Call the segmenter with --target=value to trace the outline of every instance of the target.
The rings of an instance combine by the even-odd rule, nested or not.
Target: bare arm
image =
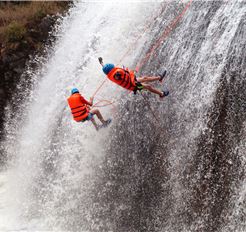
[[[91,97],[89,101],[88,101],[83,97],[81,95],[81,102],[84,104],[88,104],[86,105],[92,106],[93,105],[93,101],[94,97]]]
[[[100,57],[98,58],[99,62],[102,66],[103,68],[104,65],[102,57]]]
[[[93,104],[94,97],[91,97],[89,101],[88,100],[88,105],[92,106]]]

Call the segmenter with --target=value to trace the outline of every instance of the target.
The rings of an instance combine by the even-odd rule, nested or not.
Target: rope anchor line
[[[137,65],[135,69],[135,70],[139,71],[142,67],[156,51],[158,47],[159,47],[175,28],[177,24],[181,19],[189,8],[193,0],[190,0],[185,6],[181,12],[177,17],[168,24],[162,34],[157,40],[155,44],[154,43],[152,47],[150,50],[140,61]],[[108,100],[100,100],[102,101],[98,101],[94,106],[99,105],[96,107],[104,107],[109,105],[113,105],[116,101],[117,100],[112,101]],[[94,94],[91,96],[95,97],[96,95],[100,90],[106,82],[106,80],[104,80],[96,90]],[[121,62],[125,56],[133,49],[131,49],[132,45],[123,56],[121,59]],[[147,29],[152,24],[149,24],[144,31],[144,33]],[[132,44],[134,44],[142,37],[138,37],[136,41]],[[107,102],[106,104],[102,105],[99,104],[102,102]],[[153,114],[155,118],[157,117]]]

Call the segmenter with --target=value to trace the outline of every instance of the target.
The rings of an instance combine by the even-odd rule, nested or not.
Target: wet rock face
[[[156,53],[143,70],[147,73],[154,68],[164,64],[170,71],[170,75],[167,79],[167,84],[171,91],[170,96],[157,108],[155,99],[149,98],[150,104],[158,109],[155,114],[162,119],[156,124],[151,113],[144,109],[145,102],[136,100],[127,102],[119,115],[124,115],[128,111],[130,115],[121,118],[117,122],[117,128],[112,134],[111,145],[106,157],[106,164],[99,175],[95,199],[99,206],[94,214],[96,218],[103,218],[104,225],[101,230],[112,228],[116,231],[189,231],[212,232],[245,231],[244,206],[236,208],[236,202],[233,198],[238,198],[238,190],[245,177],[244,158],[240,156],[239,148],[245,137],[246,101],[246,60],[243,52],[246,48],[245,37],[245,13],[234,24],[230,24],[231,20],[227,15],[232,12],[239,12],[243,4],[227,5],[221,1],[211,2],[195,1],[182,21]],[[153,44],[167,26],[160,24],[157,33],[153,38]],[[209,70],[217,71],[220,73],[211,87],[210,83],[216,73]],[[205,95],[210,88],[214,88],[210,95]],[[216,69],[219,65],[223,66],[220,71]],[[169,22],[176,16],[171,16]],[[198,107],[201,101],[202,107]],[[210,52],[205,51],[212,48]],[[231,30],[230,34],[226,33]]]
[[[53,26],[57,20],[59,16],[49,16],[49,15],[38,21],[27,24],[27,35],[25,39],[19,42],[8,44],[0,44],[0,110],[0,137],[4,136],[2,131],[4,116],[4,108],[10,98],[11,100],[12,93],[16,91],[16,87],[20,79],[23,72],[24,72],[26,63],[29,59],[29,57],[37,53],[41,53],[43,49],[45,43]]]

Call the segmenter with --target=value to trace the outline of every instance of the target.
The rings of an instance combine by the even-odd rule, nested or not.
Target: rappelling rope
[[[156,16],[151,18],[149,21],[149,22],[142,33],[138,36],[134,43],[132,44],[121,58],[119,62],[120,63],[124,60],[127,55],[132,51],[132,49],[143,36],[146,32],[151,26],[159,16],[166,8],[166,6],[162,7],[161,9],[159,14],[158,12]]]
[[[176,26],[177,24],[183,16],[190,6],[193,0],[190,0],[186,5],[180,14],[168,25],[164,31],[161,36],[146,55],[138,64],[136,67],[136,70],[138,70],[145,64],[152,54],[154,54],[154,53],[158,47],[159,47],[166,37],[170,36],[169,35],[173,30]]]
[[[150,57],[150,56],[154,54],[156,50],[161,44],[170,34],[173,31],[177,24],[181,19],[189,8],[193,0],[190,0],[185,6],[181,12],[166,28],[163,32],[161,36],[152,47],[148,53],[145,56],[137,65],[135,69],[138,72],[147,61]],[[96,90],[95,93],[91,96],[95,97],[96,95],[106,82],[106,80],[104,80]],[[125,56],[130,52],[132,47],[130,47],[120,60],[121,62]],[[108,103],[104,105],[100,106],[102,107],[106,106],[111,105],[115,102],[107,100],[107,101]],[[134,43],[135,44],[141,37],[140,35]],[[97,102],[94,106],[99,103],[106,100],[102,100],[102,101]],[[147,27],[144,32],[144,34],[147,29]]]
[[[95,96],[106,82],[106,79],[105,79],[96,90],[92,96],[94,99]]]
[[[101,100],[99,101],[92,106],[95,107],[103,107],[114,104],[116,102],[114,101],[105,100]],[[103,105],[99,104],[103,102],[106,102],[106,104],[101,104]]]
[[[125,58],[132,50],[133,46],[135,46],[137,43],[145,33],[151,26],[153,21],[155,21],[159,16],[159,14],[156,14],[158,15],[150,19],[149,22],[147,26],[145,26],[145,28],[142,34],[139,36],[137,38],[133,44],[128,49],[123,55],[119,61],[120,64]],[[92,96],[95,97],[96,95],[102,87],[106,82],[106,80],[104,80],[96,90]],[[165,9],[164,6],[163,8],[162,6],[160,14]],[[97,103],[99,103],[98,101]],[[110,105],[109,103],[108,105]],[[106,104],[105,106],[107,106]]]

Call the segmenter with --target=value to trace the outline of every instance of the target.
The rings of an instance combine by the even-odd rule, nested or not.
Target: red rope
[[[190,0],[183,9],[181,13],[168,25],[164,31],[161,36],[146,55],[137,65],[135,69],[136,70],[138,71],[147,61],[150,57],[156,50],[161,44],[169,35],[173,30],[186,12],[189,8],[193,0]],[[102,107],[114,104],[117,101],[102,100],[93,105],[93,107]],[[106,82],[106,80],[104,80],[96,90],[92,97],[94,97]],[[130,47],[120,60],[122,61],[128,54],[131,50],[131,48]],[[135,44],[136,44],[138,40],[142,37],[142,35],[138,37],[134,43]],[[145,28],[144,33],[145,33],[148,28],[151,24],[150,24]],[[107,102],[107,104],[101,105],[98,103],[102,103],[100,102]],[[157,120],[153,112],[152,112],[156,120]]]
[[[97,93],[102,87],[106,82],[106,79],[105,79],[96,90],[92,96],[92,97],[96,97],[95,96]]]
[[[128,49],[126,52],[121,58],[119,62],[120,64],[124,59],[133,49],[132,49],[143,36],[148,29],[150,28],[154,21],[158,18],[159,14],[159,12],[157,15],[151,18],[145,27],[144,31],[140,34],[134,42]],[[165,6],[161,8],[161,12],[163,12],[165,10],[166,6],[165,4]]]
[[[92,106],[95,107],[103,107],[114,104],[116,102],[113,101],[105,100],[101,100],[99,101]],[[106,104],[100,105],[100,103],[103,103],[101,102],[106,102]]]
[[[165,38],[169,36],[169,35],[172,31],[183,16],[190,6],[193,0],[190,0],[186,5],[182,11],[167,27],[164,31],[161,36],[157,41],[146,55],[142,60],[141,63],[140,61],[136,67],[136,70],[139,70],[147,61],[150,57],[161,44],[164,40]]]
[[[156,16],[150,19],[148,24],[145,28],[144,32],[140,35],[137,38],[133,44],[133,45],[128,48],[128,49],[121,58],[119,62],[121,63],[128,54],[132,51],[132,47],[137,44],[137,43],[139,40],[147,30],[148,29],[149,29],[152,23],[158,16],[158,13],[157,16]],[[97,93],[102,87],[106,82],[106,80],[104,80],[96,90],[92,96],[94,97]]]

